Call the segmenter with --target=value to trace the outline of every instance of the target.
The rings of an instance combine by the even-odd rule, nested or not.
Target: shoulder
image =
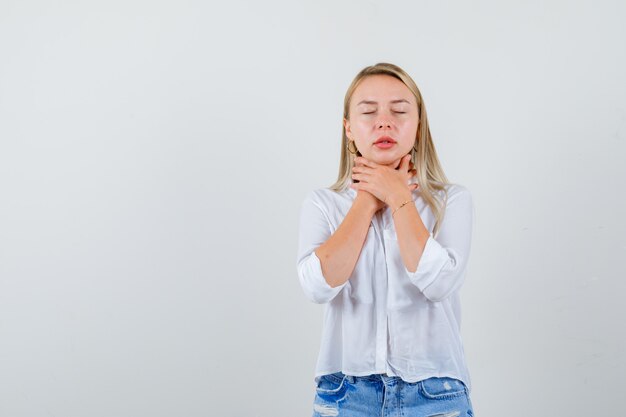
[[[472,204],[472,196],[470,190],[465,186],[461,184],[453,183],[444,184],[442,189],[435,191],[436,198],[446,206],[461,204]]]
[[[454,207],[454,211],[460,210],[464,212],[469,210],[473,210],[473,201],[472,194],[468,187],[458,184],[451,183],[445,185],[445,193],[442,189],[442,197],[445,201],[445,207]]]
[[[448,197],[448,199],[455,198],[471,198],[471,193],[469,189],[465,186],[460,184],[452,183],[448,183],[445,187]]]
[[[322,209],[327,210],[333,207],[337,207],[337,203],[341,200],[348,199],[352,198],[350,193],[351,189],[346,190],[337,192],[327,187],[310,190],[305,196],[304,202],[311,204],[311,203],[316,205]]]

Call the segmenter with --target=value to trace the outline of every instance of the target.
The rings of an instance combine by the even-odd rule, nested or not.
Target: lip
[[[395,143],[387,142],[378,142],[373,145],[379,149],[389,149],[395,146]]]
[[[395,144],[396,142],[394,139],[389,136],[380,136],[374,143],[375,145],[385,141],[389,142],[391,144]]]

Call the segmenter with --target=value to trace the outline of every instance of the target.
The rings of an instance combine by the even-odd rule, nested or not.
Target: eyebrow
[[[357,104],[357,106],[363,104],[378,104],[378,102],[369,100],[363,100]],[[404,102],[410,104],[411,104],[408,100],[404,99],[396,99],[398,100],[393,100],[389,102],[392,103],[392,104]]]

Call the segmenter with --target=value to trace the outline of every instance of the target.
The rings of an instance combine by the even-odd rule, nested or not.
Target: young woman
[[[321,346],[315,373],[316,391],[313,416],[413,416],[436,417],[473,416],[470,394],[471,385],[460,332],[461,317],[459,291],[463,283],[470,250],[474,211],[470,192],[462,185],[449,183],[438,160],[430,132],[424,103],[419,89],[407,73],[394,64],[378,63],[359,72],[345,94],[341,157],[338,180],[330,187],[313,190],[306,196],[301,209],[297,265],[299,280],[305,294],[312,302],[326,305]]]

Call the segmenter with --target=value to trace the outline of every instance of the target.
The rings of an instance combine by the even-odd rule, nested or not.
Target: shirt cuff
[[[324,277],[321,267],[321,262],[314,251],[313,251],[301,266],[301,271],[300,276],[303,289],[310,300],[316,303],[327,303],[337,295],[347,283],[348,281],[334,288],[330,286]]]
[[[415,272],[410,272],[406,267],[404,268],[411,282],[420,289],[423,294],[429,286],[435,281],[440,272],[450,260],[447,250],[438,242],[434,239],[431,233],[427,241]]]

